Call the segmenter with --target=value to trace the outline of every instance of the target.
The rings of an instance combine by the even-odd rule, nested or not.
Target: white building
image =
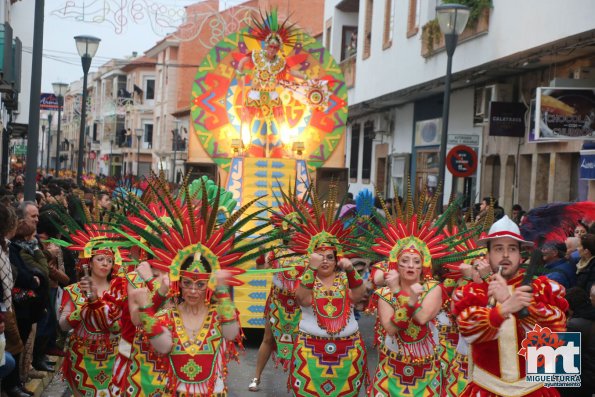
[[[448,131],[449,146],[463,143],[476,149],[480,162],[475,176],[467,181],[473,203],[492,194],[508,210],[517,201],[525,207],[533,207],[549,201],[595,198],[595,184],[579,181],[576,170],[582,141],[558,143],[527,143],[524,138],[489,137],[485,117],[491,101],[518,102],[529,104],[538,86],[549,86],[551,79],[576,75],[581,68],[595,65],[595,1],[579,0],[565,3],[554,0],[493,0],[493,8],[475,10],[478,16],[461,35],[453,58],[452,81]],[[324,41],[335,58],[340,61],[349,87],[349,121],[346,150],[346,163],[350,170],[351,192],[375,185],[392,196],[392,186],[396,184],[401,194],[405,175],[409,173],[418,190],[423,180],[436,181],[439,163],[440,126],[442,115],[444,80],[447,59],[441,33],[435,22],[437,0],[327,0],[325,4],[325,22]],[[446,171],[445,201],[451,193],[452,175]],[[349,57],[353,46],[349,46],[354,30],[357,36],[356,55]],[[459,182],[457,190],[462,194],[464,186]]]

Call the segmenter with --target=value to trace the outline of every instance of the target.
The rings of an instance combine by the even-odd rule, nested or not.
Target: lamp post
[[[137,138],[137,169],[136,171],[137,175],[137,179],[140,179],[140,153],[141,141],[144,129],[140,128],[136,128],[135,131]]]
[[[45,137],[46,125],[44,124],[41,125],[42,132],[42,136],[41,153],[41,164],[43,164],[44,158],[44,147]],[[46,169],[46,175],[47,173],[47,167]]]
[[[112,169],[113,151],[113,146],[114,140],[112,137],[110,140],[110,150],[109,167],[108,176],[112,177]]]
[[[178,143],[179,129],[179,121],[176,121],[176,130],[172,131],[174,136],[173,137],[173,147],[174,151],[173,156],[172,180],[173,184],[177,182],[176,168],[177,156]]]
[[[56,150],[55,177],[58,177],[59,170],[61,165],[60,152],[60,145],[61,123],[61,112],[63,104],[63,98],[65,93],[68,88],[68,84],[59,82],[54,82],[56,83],[52,83],[53,91],[57,98],[58,104],[58,122],[56,136],[56,143],[57,141]]]
[[[76,36],[74,37],[76,44],[77,50],[81,58],[82,66],[84,75],[83,80],[81,111],[81,118],[79,136],[79,149],[77,167],[77,185],[82,187],[83,160],[85,145],[86,108],[87,96],[87,84],[88,72],[91,65],[92,58],[96,53],[101,39],[91,36]]]
[[[470,10],[468,7],[458,4],[443,4],[436,7],[437,18],[442,32],[445,38],[445,46],[447,57],[447,69],[445,79],[442,120],[440,152],[440,160],[438,184],[442,187],[439,199],[439,208],[443,208],[445,185],[446,154],[449,114],[451,80],[452,68],[452,59],[457,43],[459,34],[463,31],[468,21]]]
[[[50,158],[51,138],[51,128],[53,116],[52,113],[48,113],[47,118],[48,124],[47,145],[46,169],[46,177],[49,171]]]

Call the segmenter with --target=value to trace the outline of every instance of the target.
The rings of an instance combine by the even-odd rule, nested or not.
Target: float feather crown
[[[264,13],[260,12],[258,17],[253,17],[250,28],[246,35],[247,36],[263,42],[268,45],[279,47],[287,46],[292,47],[296,44],[298,30],[290,23],[288,18],[279,24],[277,8]]]

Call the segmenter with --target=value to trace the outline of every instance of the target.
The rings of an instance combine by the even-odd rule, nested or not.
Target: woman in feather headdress
[[[352,227],[345,228],[338,216],[341,210],[335,208],[338,187],[332,186],[329,194],[329,198],[324,209],[315,191],[312,187],[313,215],[301,213],[291,247],[294,251],[309,256],[309,264],[303,274],[296,292],[296,299],[302,310],[302,316],[299,326],[299,333],[295,342],[292,365],[288,385],[294,396],[357,396],[361,387],[368,379],[365,349],[354,314],[353,305],[362,299],[365,291],[362,279],[346,256],[350,253],[361,253],[362,242],[354,237]]]
[[[240,219],[244,213],[256,200],[249,203],[234,213],[222,224],[217,223],[220,198],[220,191],[211,204],[203,187],[202,199],[198,200],[185,189],[184,195],[186,199],[166,208],[171,219],[171,229],[161,234],[159,240],[151,247],[142,247],[154,257],[148,262],[169,268],[170,292],[174,299],[174,305],[155,314],[148,289],[140,288],[130,292],[130,298],[138,308],[142,326],[153,347],[164,356],[163,363],[167,370],[166,389],[168,395],[201,397],[212,396],[222,397],[227,395],[226,378],[228,360],[235,356],[234,342],[240,342],[240,329],[237,312],[230,296],[229,286],[242,284],[234,277],[244,271],[233,267],[255,257],[260,253],[246,254],[269,241],[261,240],[253,244],[243,241],[252,234],[252,230],[238,231],[247,222],[262,213],[264,208]]]
[[[61,229],[62,235],[67,237],[69,241],[50,240],[71,250],[79,253],[78,267],[84,275],[79,282],[65,287],[60,309],[59,326],[65,331],[71,331],[69,338],[69,346],[63,365],[64,376],[74,396],[96,397],[109,395],[108,388],[117,351],[120,327],[118,320],[121,312],[115,306],[108,317],[99,314],[109,303],[110,280],[116,275],[123,259],[113,241],[117,237],[92,220],[90,214],[86,214],[85,223],[82,227],[65,213],[60,213],[60,219],[65,222],[65,229]]]
[[[422,193],[420,201],[415,207],[409,189],[405,203],[394,205],[393,217],[382,201],[387,217],[375,241],[374,251],[384,257],[383,267],[377,269],[376,280],[382,275],[382,287],[375,291],[378,301],[378,320],[379,362],[372,386],[371,395],[379,397],[407,394],[421,397],[425,396],[446,395],[446,391],[441,391],[442,383],[440,368],[438,331],[435,325],[435,320],[449,296],[445,285],[434,279],[433,269],[452,262],[459,262],[466,257],[466,252],[456,249],[463,237],[459,234],[447,235],[442,232],[456,209],[456,203],[451,204],[436,220],[434,215],[439,192],[434,193],[429,199]]]

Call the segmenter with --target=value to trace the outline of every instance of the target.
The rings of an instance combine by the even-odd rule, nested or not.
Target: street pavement
[[[246,333],[246,338],[244,342],[245,352],[240,353],[239,364],[232,361],[229,365],[228,385],[229,391],[229,397],[280,397],[291,396],[287,391],[287,374],[281,369],[275,367],[272,361],[267,364],[261,380],[260,391],[251,393],[247,388],[254,375],[257,353],[262,337],[263,331],[248,329]],[[378,358],[377,353],[372,347],[374,332],[374,316],[363,316],[360,320],[360,331],[364,339],[368,354],[368,365],[371,377],[373,377]],[[55,376],[53,381],[45,390],[41,397],[55,397],[70,396],[66,384],[61,380],[61,376]],[[365,396],[365,390],[361,390],[359,396]]]

